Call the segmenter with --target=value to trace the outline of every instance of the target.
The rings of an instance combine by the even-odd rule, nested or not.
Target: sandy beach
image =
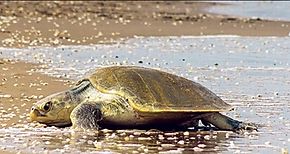
[[[259,36],[288,36],[290,29],[289,22],[272,21],[257,19],[238,18],[207,13],[203,9],[218,4],[211,2],[209,3],[197,2],[96,2],[0,2],[1,17],[0,32],[0,46],[5,47],[14,47],[19,48],[33,46],[83,45],[105,43],[111,43],[135,36],[158,36],[207,35],[226,35]],[[45,96],[54,92],[60,91],[67,88],[69,85],[61,80],[37,73],[33,70],[37,69],[38,65],[4,59],[0,64],[1,75],[0,94],[3,95],[0,101],[5,106],[11,101],[19,103],[25,95],[29,101],[22,111],[27,112],[33,102],[39,99],[39,95]],[[35,84],[38,86],[30,86]],[[40,83],[46,83],[45,85]]]
[[[215,5],[222,5],[212,2],[105,2],[89,2],[0,2],[0,47],[8,47],[23,48],[31,46],[48,46],[71,45],[84,45],[108,43],[112,43],[136,36],[181,36],[222,35],[261,36],[288,36],[290,31],[290,22],[264,20],[257,18],[252,19],[244,18],[238,18],[229,16],[207,13],[205,8]],[[24,115],[29,112],[31,105],[36,101],[48,95],[68,88],[74,82],[67,79],[56,78],[41,74],[35,71],[40,65],[6,59],[0,59],[0,104],[2,109],[7,108],[9,112],[12,112]],[[29,121],[26,117],[15,116],[0,127],[7,127],[16,124],[19,120],[25,123]]]
[[[33,46],[83,45],[105,43],[111,43],[135,36],[152,36],[213,35],[231,35],[254,36],[288,36],[290,29],[289,22],[272,21],[257,19],[238,18],[206,13],[204,9],[213,5],[219,5],[212,2],[204,3],[206,2],[0,2],[1,17],[0,32],[0,46],[5,47],[14,47],[19,48]],[[62,80],[43,75],[35,72],[38,65],[4,59],[0,64],[1,75],[0,94],[3,95],[0,101],[1,104],[10,106],[9,102],[21,103],[24,97],[28,101],[21,111],[27,112],[33,102],[54,92],[60,91],[68,88],[68,84]],[[10,124],[16,122],[13,120]]]
[[[202,35],[230,35],[253,36],[289,36],[289,22],[282,22],[263,20],[258,18],[250,19],[244,19],[207,13],[204,10],[208,7],[216,5],[221,5],[213,2],[118,2],[0,2],[1,17],[2,19],[0,26],[0,46],[9,47],[14,47],[64,45],[82,45],[102,43],[110,43],[118,40],[136,36],[172,36],[191,35],[195,36]]]

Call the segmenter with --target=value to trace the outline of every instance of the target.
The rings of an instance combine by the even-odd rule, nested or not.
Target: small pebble
[[[93,141],[92,140],[88,140],[87,143],[89,144],[93,144]]]
[[[227,138],[231,137],[230,136],[230,133],[226,133],[225,136]]]
[[[203,151],[203,149],[198,147],[194,147],[193,150],[199,152]]]
[[[174,136],[178,134],[179,133],[173,132],[171,133],[164,133],[165,136]]]
[[[210,135],[205,135],[204,138],[206,140],[210,140]]]
[[[137,139],[141,141],[152,140],[150,137],[138,137]]]
[[[177,144],[179,144],[183,145],[185,142],[182,140],[178,141]]]
[[[149,152],[149,149],[144,149],[144,152],[147,153]]]
[[[177,140],[179,138],[175,137],[168,137],[167,140]]]
[[[160,140],[164,140],[165,139],[163,135],[158,135],[158,139]]]
[[[125,141],[129,141],[131,139],[127,136],[125,137],[124,138]]]
[[[203,148],[207,146],[204,144],[198,144],[198,147]]]
[[[267,145],[270,145],[271,143],[272,142],[268,141],[264,143]]]
[[[172,144],[161,144],[161,147],[174,147],[176,145]]]
[[[134,132],[133,135],[138,136],[142,135],[141,134],[141,132]]]
[[[279,117],[279,120],[283,120],[285,118],[283,117]]]
[[[45,144],[47,144],[47,145],[52,143],[50,141],[46,141]]]

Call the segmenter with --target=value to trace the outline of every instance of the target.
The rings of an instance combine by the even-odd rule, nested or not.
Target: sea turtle
[[[233,108],[219,97],[203,86],[188,79],[155,69],[133,66],[110,66],[96,69],[97,70],[88,77],[78,82],[76,86],[66,91],[51,95],[41,100],[34,105],[31,110],[30,115],[32,121],[37,121],[48,125],[61,126],[71,125],[75,128],[91,129],[106,128],[116,129],[121,128],[185,128],[198,126],[199,120],[206,125],[212,124],[217,128],[223,130],[232,130],[257,129],[255,125],[238,121],[224,115],[218,112],[231,110]]]

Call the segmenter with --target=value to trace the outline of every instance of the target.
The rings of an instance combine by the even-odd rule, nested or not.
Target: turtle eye
[[[47,111],[50,109],[52,102],[50,101],[46,103],[43,107],[44,110]]]

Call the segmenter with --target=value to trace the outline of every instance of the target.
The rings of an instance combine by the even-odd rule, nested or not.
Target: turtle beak
[[[34,106],[32,106],[30,113],[30,117],[31,121],[37,121],[37,118],[43,116],[41,117],[46,116],[42,113],[41,112],[41,111]]]

